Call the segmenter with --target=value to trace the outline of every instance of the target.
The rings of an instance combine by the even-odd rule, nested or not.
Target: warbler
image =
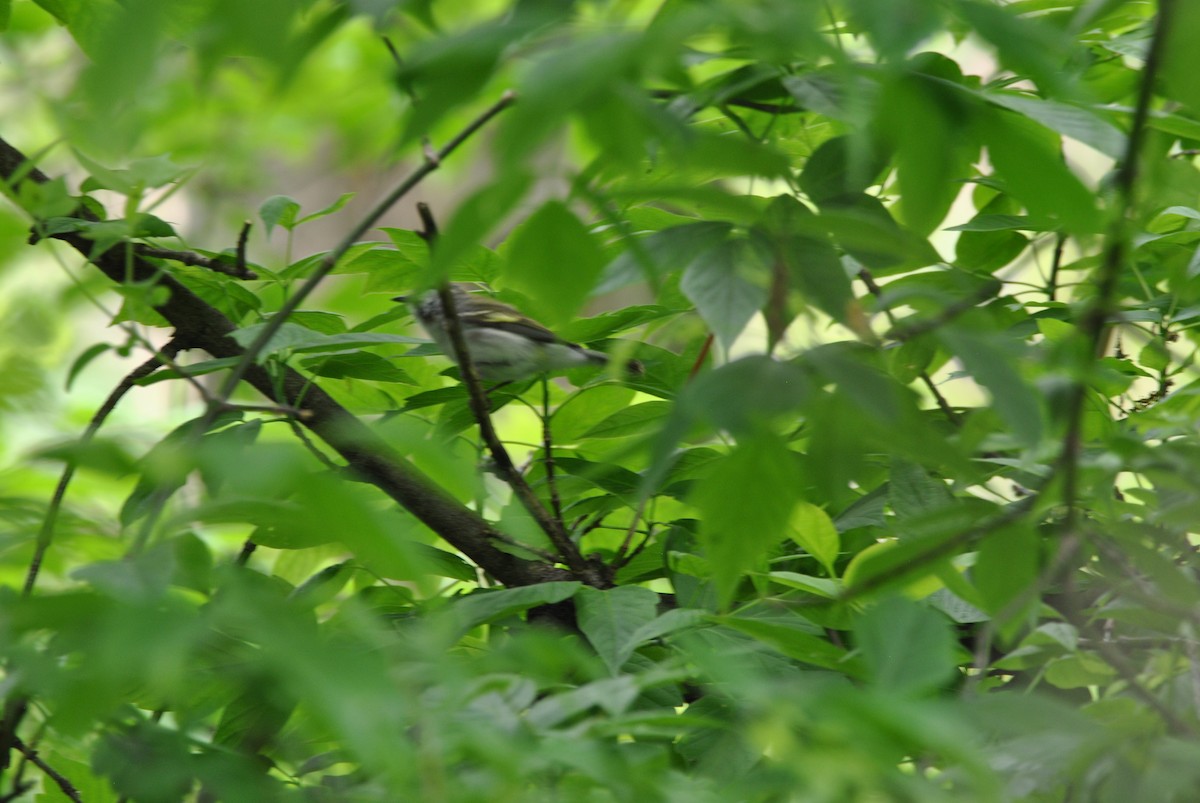
[[[472,362],[480,378],[486,381],[506,382],[526,379],[537,375],[586,365],[603,366],[609,363],[608,355],[562,339],[540,323],[507,304],[467,290],[468,284],[454,283],[451,287],[456,312]],[[394,297],[394,301],[412,304],[416,317],[424,329],[446,356],[455,358],[446,327],[443,306],[436,290],[431,290],[416,300],[408,296]],[[625,368],[632,373],[642,373],[640,362],[630,360]]]

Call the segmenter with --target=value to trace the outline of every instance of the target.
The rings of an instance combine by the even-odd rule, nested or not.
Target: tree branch
[[[62,793],[68,798],[76,803],[83,803],[78,791],[70,781],[40,758],[37,751],[18,739],[14,739],[15,747],[33,764],[54,781]]]
[[[1082,430],[1089,375],[1096,362],[1103,354],[1107,321],[1114,310],[1117,285],[1128,247],[1130,219],[1136,203],[1135,192],[1150,106],[1175,5],[1175,0],[1160,0],[1154,24],[1154,30],[1141,76],[1136,105],[1124,155],[1116,169],[1113,183],[1116,205],[1098,273],[1096,294],[1080,322],[1080,333],[1088,345],[1088,371],[1075,381],[1067,406],[1065,431],[1061,449],[1061,473],[1063,485],[1063,501],[1067,508],[1064,532],[1074,532],[1079,519],[1078,494],[1079,459],[1082,448]]]
[[[277,394],[272,376],[261,366],[247,360],[244,371],[245,380],[266,397],[282,404],[304,408],[313,414],[303,423],[344,458],[355,473],[372,483],[504,585],[514,586],[574,578],[563,570],[534,561],[525,560],[499,550],[489,541],[497,534],[492,526],[419,471],[325,392],[293,369],[283,368]],[[167,299],[154,308],[176,329],[176,336],[190,347],[199,348],[218,358],[243,356],[245,352],[231,336],[236,325],[173,278],[162,274],[155,266],[134,254],[128,263],[122,249],[114,249],[92,258],[92,263],[115,282],[156,280],[170,292]],[[0,178],[18,184],[24,181],[47,182],[45,174],[30,166],[22,153],[0,138]],[[94,242],[74,232],[55,236],[87,256],[92,253]]]

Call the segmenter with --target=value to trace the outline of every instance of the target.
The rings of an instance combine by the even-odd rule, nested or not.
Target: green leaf
[[[892,460],[889,484],[889,503],[900,522],[951,506],[955,503],[955,498],[944,482],[932,476],[918,464],[909,460],[898,458]]]
[[[442,227],[435,247],[431,253],[430,274],[424,283],[430,287],[443,278],[462,279],[455,275],[463,261],[472,255],[477,254],[485,237],[505,220],[520,203],[532,184],[530,174],[514,169],[501,174],[489,184],[474,192],[456,211],[452,218]]]
[[[555,329],[573,319],[590,293],[604,266],[604,258],[599,246],[587,229],[561,201],[550,201],[543,205],[516,230],[507,242],[507,266],[502,275],[502,285],[516,290],[529,298],[535,317]]]
[[[1117,127],[1090,108],[1034,97],[1030,95],[996,91],[983,93],[984,97],[993,104],[1018,112],[1059,133],[1070,137],[1090,146],[1105,155],[1115,159],[1123,158],[1126,146],[1124,134]]]
[[[1170,96],[1186,105],[1193,116],[1200,113],[1200,91],[1194,79],[1200,64],[1195,45],[1200,39],[1200,9],[1193,2],[1175,4],[1163,49],[1162,64],[1164,82]]]
[[[343,193],[334,203],[316,212],[307,215],[295,221],[293,227],[298,226],[304,223],[330,215],[342,209],[355,195],[353,192]],[[296,211],[300,211],[298,205]]]
[[[269,198],[262,203],[259,208],[259,215],[265,226],[268,237],[275,226],[279,226],[289,231],[293,230],[296,224],[296,218],[301,208],[300,203],[287,196],[277,195]]]
[[[937,5],[921,0],[851,0],[849,7],[852,21],[865,32],[878,53],[886,60],[902,59],[908,51],[941,27],[941,14]]]
[[[254,683],[226,706],[217,725],[213,738],[214,743],[253,753],[261,749],[280,732],[297,704],[282,688],[260,683]]]
[[[576,596],[577,616],[578,625],[605,663],[611,673],[616,675],[632,654],[638,643],[633,640],[633,635],[657,617],[658,595],[648,589],[636,586],[624,586],[606,590],[582,588]]]
[[[68,392],[75,379],[84,368],[97,357],[114,347],[107,343],[96,343],[89,347],[74,360],[68,370],[67,377],[65,383],[65,388]]]
[[[800,187],[813,202],[819,205],[842,198],[859,195],[878,182],[888,162],[887,155],[880,145],[863,136],[845,135],[829,139],[819,145],[806,161],[798,179]]]
[[[855,636],[872,682],[885,690],[906,696],[927,694],[944,686],[956,675],[955,642],[948,620],[927,607],[903,597],[889,597],[868,609],[855,624]]]
[[[819,225],[810,211],[790,196],[782,195],[772,200],[764,215],[764,223],[777,256],[787,266],[789,274],[806,299],[839,322],[845,322],[855,299],[850,279],[842,262],[826,236],[812,234],[813,228]]]
[[[1044,676],[1047,682],[1056,687],[1064,689],[1082,688],[1107,684],[1116,677],[1116,671],[1096,655],[1089,653],[1079,653],[1074,655],[1066,656],[1052,660],[1046,664]]]
[[[1169,349],[1158,339],[1149,341],[1140,351],[1138,357],[1138,363],[1147,369],[1153,371],[1164,371],[1170,364],[1171,357]]]
[[[712,568],[714,581],[723,608],[732,601],[739,581],[746,572],[760,567],[771,549],[787,536],[801,478],[794,456],[778,439],[764,434],[741,441],[729,455],[714,466],[710,474],[695,485],[689,501],[701,512],[701,541]]]
[[[1070,170],[1063,159],[1058,136],[1041,125],[1019,114],[997,110],[983,117],[982,134],[997,175],[1002,177],[1011,194],[1023,203],[1030,213],[1043,218],[1059,220],[1070,232],[1087,233],[1097,230],[1099,219],[1095,196]]]
[[[276,352],[285,351],[300,353],[327,353],[343,351],[354,348],[385,344],[404,344],[425,343],[424,339],[407,336],[367,332],[351,332],[329,335],[314,331],[298,324],[284,323],[258,355],[259,361]],[[246,348],[257,338],[259,333],[267,324],[261,323],[233,331],[230,335],[241,345]]]
[[[732,228],[730,223],[719,221],[703,221],[669,228],[646,235],[629,244],[626,250],[605,268],[596,292],[601,294],[614,291],[647,278],[656,279],[685,268],[708,251],[718,248],[727,238]]]
[[[179,370],[172,368],[161,368],[150,375],[137,380],[135,384],[145,386],[172,379],[176,379],[186,376],[194,377],[203,375],[234,366],[241,361],[241,357],[229,357],[202,361],[188,365],[181,365]]]
[[[866,195],[841,200],[837,205],[824,207],[816,223],[857,260],[882,277],[902,270],[937,264],[942,258],[925,238],[899,225],[878,199]]]
[[[1043,430],[1042,396],[1033,386],[1022,378],[1016,367],[1021,363],[1021,357],[1007,337],[968,328],[964,319],[955,325],[938,329],[938,336],[948,350],[960,358],[971,375],[991,393],[993,407],[1023,445],[1032,447],[1040,442]]]
[[[775,571],[768,574],[771,581],[787,587],[804,591],[824,598],[833,600],[838,598],[843,590],[842,584],[836,580],[805,575],[793,572],[781,571]]]
[[[583,433],[582,438],[621,438],[647,434],[658,430],[660,424],[670,413],[674,405],[664,401],[649,401],[627,407],[608,416]]]
[[[391,361],[373,353],[358,351],[354,352],[306,359],[301,362],[305,369],[319,376],[342,379],[354,378],[380,382],[412,384],[417,384],[414,379],[398,367]]]
[[[582,583],[558,581],[511,589],[480,591],[453,599],[446,608],[444,613],[460,631],[465,632],[479,626],[510,617],[534,607],[561,602],[574,596],[582,587]]]
[[[681,280],[681,289],[696,306],[698,311],[723,347],[728,349],[753,316],[766,303],[767,293],[761,275],[755,275],[755,270],[764,268],[762,251],[745,241],[727,240],[711,251],[699,255],[686,269]]]
[[[1040,20],[1021,17],[1006,8],[975,0],[957,0],[956,7],[968,24],[984,39],[992,44],[998,52],[1002,63],[1018,74],[1031,77],[1048,96],[1070,96],[1072,88],[1067,71],[1062,68],[1069,60],[1069,39],[1061,30]]]
[[[961,94],[923,76],[901,76],[886,85],[881,96],[883,100],[879,111],[880,125],[895,144],[897,181],[900,197],[897,211],[907,227],[917,233],[927,236],[942,222],[960,190],[959,178],[968,173],[971,163],[978,157],[979,143],[971,134],[972,105],[964,102]]]
[[[791,538],[822,564],[831,577],[837,576],[834,566],[840,550],[840,538],[838,532],[828,514],[820,508],[808,502],[801,501],[796,503],[791,515],[789,533]]]
[[[1032,526],[1005,528],[989,535],[982,544],[971,572],[971,577],[988,611],[996,615],[1004,611],[1012,602],[1032,589],[1039,570],[1041,550],[1038,534]],[[1038,596],[1030,596],[1029,603],[1037,604]]]
[[[795,660],[843,673],[856,678],[863,677],[862,665],[859,660],[847,654],[845,650],[814,634],[806,629],[807,623],[734,616],[723,616],[718,621],[723,625],[747,635],[781,653]]]

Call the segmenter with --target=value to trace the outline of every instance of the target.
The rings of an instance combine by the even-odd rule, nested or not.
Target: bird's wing
[[[510,305],[488,298],[475,297],[471,300],[475,310],[464,313],[460,310],[459,316],[469,321],[474,320],[475,325],[488,327],[512,333],[541,343],[561,343],[565,342],[546,327],[523,315]]]

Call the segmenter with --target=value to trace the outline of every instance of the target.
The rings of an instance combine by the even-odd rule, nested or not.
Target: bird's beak
[[[409,300],[409,296],[399,296],[391,298],[394,302],[403,303],[407,303]]]

